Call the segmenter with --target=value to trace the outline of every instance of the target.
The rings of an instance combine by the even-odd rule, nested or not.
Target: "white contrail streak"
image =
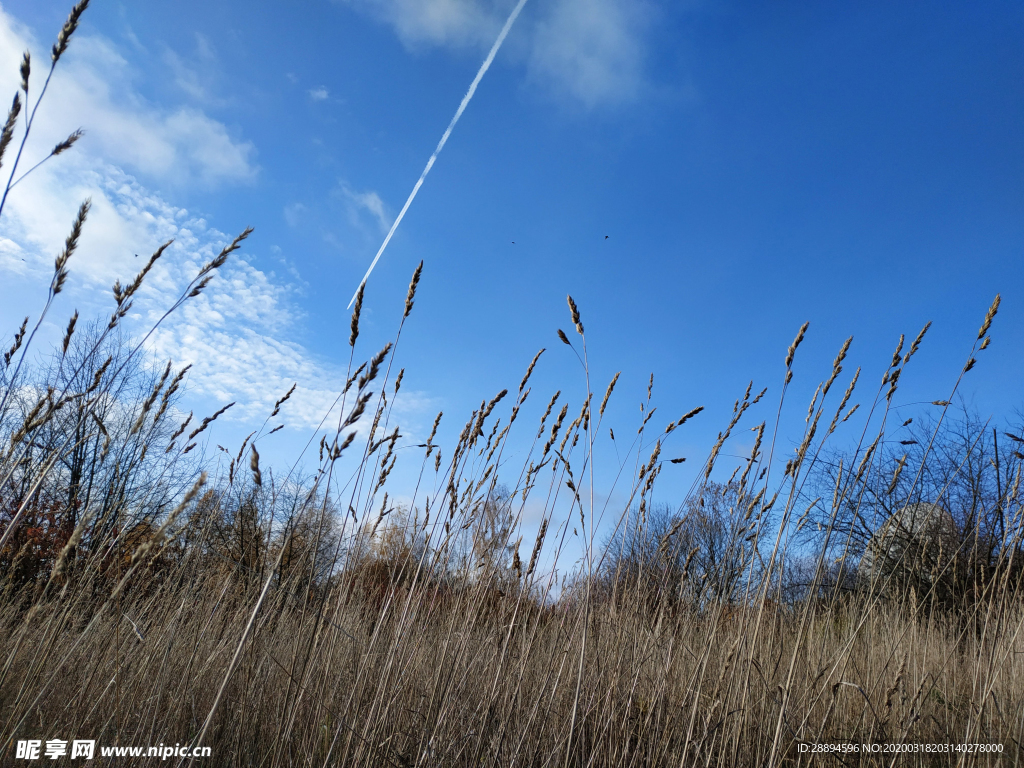
[[[426,165],[400,212],[396,218],[359,286],[360,288],[365,284],[410,206],[461,116],[467,107],[484,75],[489,68],[512,26],[523,8],[527,0],[519,0],[503,27],[463,98],[455,114]],[[358,293],[358,288],[347,307],[351,308]]]

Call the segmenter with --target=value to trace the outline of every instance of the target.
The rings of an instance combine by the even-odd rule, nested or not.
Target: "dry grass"
[[[363,584],[296,604],[283,589],[265,604],[238,662],[204,742],[212,747],[216,764],[573,765],[763,764],[796,761],[799,742],[999,742],[1013,754],[1020,727],[1024,668],[1010,631],[992,632],[995,625],[1016,628],[1022,619],[1019,608],[1003,612],[982,629],[910,615],[898,606],[867,609],[859,600],[805,613],[800,606],[676,612],[669,617],[600,603],[590,609],[588,646],[582,648],[584,607],[570,603],[546,608],[478,589],[388,583],[375,594]],[[148,592],[123,596],[117,609],[98,613],[89,589],[53,602],[31,615],[6,611],[4,711],[11,735],[89,734],[104,743],[143,744],[189,740],[199,733],[255,603],[256,585],[187,564],[170,570]],[[574,661],[582,655],[584,672],[578,698],[574,690]],[[572,752],[566,753],[570,721],[578,704]]]

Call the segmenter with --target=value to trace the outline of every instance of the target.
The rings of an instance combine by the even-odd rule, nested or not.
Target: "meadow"
[[[990,342],[1000,298],[979,318],[980,331],[942,399],[912,426],[890,411],[903,373],[927,340],[927,326],[869,373],[843,371],[849,340],[822,377],[802,423],[750,423],[749,409],[768,395],[746,389],[697,472],[690,493],[669,507],[656,494],[664,438],[700,413],[699,406],[666,424],[648,400],[616,479],[593,471],[598,436],[617,382],[591,382],[583,314],[570,296],[559,340],[578,356],[587,394],[581,403],[531,391],[536,356],[522,378],[471,411],[454,445],[435,443],[440,413],[420,453],[420,483],[410,488],[391,479],[401,436],[392,411],[404,374],[391,365],[421,286],[422,263],[395,304],[395,338],[380,351],[359,345],[362,290],[350,318],[348,374],[339,385],[341,417],[319,435],[306,473],[261,464],[257,442],[272,433],[293,391],[284,392],[262,427],[213,463],[194,450],[223,410],[195,418],[179,409],[187,372],[148,355],[146,336],[123,328],[140,288],[165,252],[160,247],[131,281],[114,285],[112,316],[90,321],[69,318],[61,342],[41,351],[36,331],[57,311],[90,213],[87,201],[72,224],[39,315],[9,332],[0,377],[0,756],[13,765],[17,741],[82,738],[106,745],[209,746],[203,765],[310,766],[980,765],[1018,763],[1024,730],[1024,507],[1019,493],[1024,446],[1019,424],[996,428],[958,407],[957,393]],[[0,169],[10,169],[6,201],[32,121],[16,135],[34,62],[24,59],[21,91],[0,136]],[[197,273],[160,321],[215,284],[216,272],[246,244],[247,228]],[[716,467],[730,438],[751,427],[756,439],[747,460],[728,478]],[[805,325],[781,353],[777,414],[796,371]],[[943,512],[914,531],[885,521],[916,504],[936,504]],[[76,5],[52,49],[53,75],[88,3]],[[519,415],[530,396],[548,404],[538,425]],[[510,466],[502,454],[513,440],[530,447],[521,466]],[[626,501],[613,509],[597,500],[613,481]],[[841,425],[865,424],[859,436],[835,439]],[[537,536],[523,535],[526,512],[541,520]],[[581,541],[582,558],[565,560],[568,539]],[[155,758],[120,757],[116,764],[151,764]],[[73,149],[74,134],[47,157]],[[858,567],[869,549],[876,566]]]

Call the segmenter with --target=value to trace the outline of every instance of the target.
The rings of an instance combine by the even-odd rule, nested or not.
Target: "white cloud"
[[[224,106],[225,101],[214,96],[214,84],[218,78],[219,68],[216,54],[209,40],[204,35],[197,33],[194,51],[184,58],[168,47],[164,50],[163,59],[174,76],[174,83],[178,88],[197,102]]]
[[[94,202],[78,249],[69,264],[71,275],[52,322],[63,323],[61,308],[78,307],[84,317],[107,317],[114,307],[109,287],[115,279],[127,284],[159,243],[176,240],[146,278],[129,318],[128,329],[139,337],[150,329],[204,263],[217,254],[231,236],[210,227],[204,219],[167,202],[115,167],[81,157],[54,170],[44,167],[13,192],[0,224],[0,275],[18,273],[35,280],[43,297],[51,274],[53,255],[59,250],[81,199],[89,195]],[[148,346],[158,360],[172,359],[176,367],[192,363],[188,392],[220,402],[238,401],[229,418],[260,423],[272,410],[274,402],[296,381],[299,387],[280,417],[292,427],[315,427],[329,410],[345,373],[291,339],[302,316],[297,307],[303,286],[294,279],[259,269],[249,254],[261,250],[255,237],[221,269],[207,289],[168,318],[151,338]],[[21,318],[8,318],[0,311],[5,328]]]
[[[382,233],[386,233],[390,228],[392,220],[388,215],[383,201],[377,192],[370,190],[362,192],[353,191],[347,184],[342,183],[341,187],[343,195],[350,205],[350,214],[357,218],[359,211],[365,211],[371,214]]]
[[[0,224],[0,273],[16,272],[35,279],[43,296],[51,273],[53,256],[59,249],[81,199],[91,197],[93,205],[78,250],[69,263],[71,275],[60,306],[77,306],[84,316],[106,317],[114,307],[109,287],[116,278],[127,284],[160,242],[175,241],[147,277],[130,317],[129,329],[139,335],[148,330],[205,262],[212,258],[231,237],[208,226],[205,220],[170,204],[115,167],[81,156],[69,156],[66,163],[42,168],[13,191]],[[316,425],[330,404],[340,373],[288,338],[299,319],[295,299],[302,287],[255,267],[245,247],[241,257],[232,257],[203,294],[190,300],[161,326],[149,344],[160,359],[173,359],[176,365],[192,363],[191,392],[224,401],[237,400],[233,418],[256,419],[267,416],[274,401],[297,380],[300,385],[288,416],[293,424]]]
[[[79,55],[61,64],[40,113],[52,116],[39,124],[41,136],[34,150],[67,133],[66,115],[83,122],[93,139],[43,165],[14,189],[0,219],[0,283],[13,277],[43,298],[52,273],[53,256],[59,251],[81,201],[89,196],[93,203],[78,249],[69,263],[70,278],[49,319],[55,335],[75,306],[84,318],[107,317],[114,307],[110,286],[117,279],[128,284],[154,249],[167,240],[175,240],[147,277],[127,319],[128,330],[139,336],[148,331],[204,264],[230,240],[231,234],[213,229],[203,217],[176,206],[120,166],[136,167],[160,179],[201,183],[242,182],[252,177],[251,145],[231,138],[224,126],[197,110],[163,111],[144,102],[132,89],[127,63],[108,41],[76,37],[71,46]],[[317,426],[332,404],[345,373],[293,340],[299,329],[301,278],[257,267],[261,246],[256,235],[221,269],[206,290],[168,318],[148,341],[157,359],[172,359],[176,366],[192,363],[189,392],[221,402],[237,401],[228,418],[262,423],[275,402],[296,381],[299,387],[280,415],[291,426]],[[0,10],[0,93],[14,91],[20,52],[32,40]],[[21,322],[13,306],[0,302],[0,321],[5,329]],[[276,253],[267,260],[280,265],[284,259]]]
[[[123,31],[123,36],[132,46],[138,53],[146,53],[147,49],[143,45],[131,27],[126,25]]]
[[[624,102],[633,100],[643,88],[643,34],[649,19],[649,12],[640,0],[560,0],[551,5],[549,14],[537,24],[529,62],[530,76],[543,81],[551,80],[589,107],[602,102]]]
[[[510,42],[527,64],[531,81],[562,95],[567,95],[589,107],[631,101],[645,90],[644,41],[652,19],[652,10],[647,0],[552,0],[537,8],[533,17],[523,16],[518,23],[520,29],[514,32],[519,42]],[[391,25],[406,46],[412,48],[424,45],[458,48],[468,47],[489,48],[514,4],[514,0],[339,0]]]
[[[133,67],[108,39],[78,33],[54,76],[33,132],[32,148],[50,147],[81,125],[87,132],[77,148],[91,151],[113,163],[141,173],[163,183],[185,184],[197,183],[207,187],[253,180],[257,172],[254,145],[233,137],[224,124],[193,108],[164,109],[147,102],[135,88]],[[49,59],[48,52],[7,14],[0,10],[0,93],[13,93],[17,87],[18,65],[23,49],[32,49],[36,72],[33,81],[38,88],[42,68]],[[178,80],[186,90],[200,88],[200,84]]]
[[[412,45],[423,43],[457,46],[490,44],[500,28],[503,21],[499,19],[502,9],[507,14],[512,6],[508,3],[482,2],[478,0],[344,0],[363,9],[395,27],[396,31],[405,44]]]
[[[327,87],[322,86],[308,90],[310,98],[314,101],[323,101],[329,99],[329,93]]]
[[[296,227],[300,224],[302,215],[305,210],[305,206],[297,202],[286,205],[283,210],[283,214],[286,222],[290,227]]]

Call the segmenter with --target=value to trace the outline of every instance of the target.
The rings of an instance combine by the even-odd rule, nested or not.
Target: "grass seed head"
[[[250,226],[237,236],[233,240],[229,245],[225,246],[217,256],[205,265],[198,273],[197,278],[205,275],[223,266],[226,262],[229,255],[239,249],[242,242],[255,230]]]
[[[823,388],[822,396],[826,395],[838,376],[843,371],[842,362],[844,361],[852,342],[853,337],[851,335],[843,344],[833,363],[833,368],[830,376]]]
[[[443,411],[438,413],[433,424],[432,429],[427,441],[427,449],[426,457],[429,457],[434,447],[433,440],[436,434],[438,427],[443,415]]]
[[[236,403],[233,401],[217,411],[209,417],[204,418],[200,426],[191,432],[188,437],[189,441],[193,440],[196,436],[205,430],[209,424],[216,420],[221,415],[233,406]]]
[[[52,63],[55,65],[66,50],[72,36],[76,30],[79,24],[81,16],[87,8],[89,4],[89,0],[80,0],[72,9],[59,34],[56,42],[53,46],[51,52]]]
[[[908,354],[912,356],[916,353],[922,340],[929,329],[932,323],[928,321],[915,339]]]
[[[104,363],[96,370],[93,380],[90,385],[86,390],[86,394],[89,394],[98,388],[103,377],[113,360],[113,356],[108,356]]]
[[[84,133],[82,129],[76,129],[64,140],[58,143],[53,149],[50,154],[50,156],[56,156],[61,154],[69,149],[81,138]]]
[[[295,391],[297,386],[297,381],[291,387],[285,395],[277,401],[275,402],[275,406],[271,415],[270,418],[277,416],[280,411],[281,406],[289,399]]]
[[[27,49],[23,54],[22,60],[20,66],[21,88],[27,95],[29,87],[29,81],[31,69],[31,54]]]
[[[91,199],[87,198],[80,206],[72,226],[71,232],[66,239],[64,248],[55,259],[55,272],[51,287],[53,295],[60,294],[67,277],[67,262],[77,249],[83,226],[91,206]]]
[[[599,416],[603,416],[610,397],[620,376],[621,372],[617,372],[613,377],[607,388],[599,409]]]
[[[79,315],[77,308],[70,319],[63,338],[62,345],[62,357],[66,355],[72,336],[75,330]]]
[[[702,411],[703,411],[703,406],[698,406],[694,409],[684,414],[680,420],[676,422],[676,427],[681,427],[687,422]]]
[[[23,321],[19,329],[16,333],[11,347],[8,351],[4,353],[4,362],[5,368],[9,366],[11,360],[17,352],[23,342],[26,332],[28,320],[30,318],[26,317]]]
[[[567,301],[570,309],[572,322],[574,323],[577,332],[580,336],[584,336],[584,330],[580,318],[580,314],[576,305],[571,295],[567,295]]]
[[[890,368],[896,368],[900,363],[901,353],[905,339],[904,334],[900,334],[897,346],[894,351],[891,363]]]
[[[537,439],[539,439],[543,433],[545,423],[548,416],[549,416],[554,404],[560,396],[560,389],[554,395],[549,402],[542,417],[537,435]]]
[[[998,293],[987,312],[983,323],[978,334],[977,339],[980,340],[986,335],[997,312],[1001,301],[1001,297]]]
[[[785,362],[787,370],[791,369],[794,357],[797,349],[801,343],[809,326],[809,322],[805,322],[799,330],[793,342],[788,349]]]
[[[349,345],[353,348],[359,334],[359,322],[362,306],[365,287],[365,283],[361,283],[357,292],[350,325],[350,334]]]
[[[5,151],[13,139],[14,131],[16,125],[17,119],[20,114],[22,107],[21,97],[20,93],[16,92],[13,101],[3,128],[0,132],[0,166],[2,166],[2,162]]]
[[[262,478],[259,463],[259,455],[254,445],[250,447],[251,455],[250,468],[253,474],[254,481],[257,487],[262,487]]]
[[[531,376],[535,366],[541,355],[545,352],[545,348],[542,348],[534,357],[529,365],[525,374],[519,386],[518,392],[522,393],[527,383]],[[519,401],[521,402],[526,398],[524,397]]]
[[[413,307],[416,290],[421,277],[424,262],[422,260],[416,268],[411,279],[406,298],[403,319],[408,317]]]

